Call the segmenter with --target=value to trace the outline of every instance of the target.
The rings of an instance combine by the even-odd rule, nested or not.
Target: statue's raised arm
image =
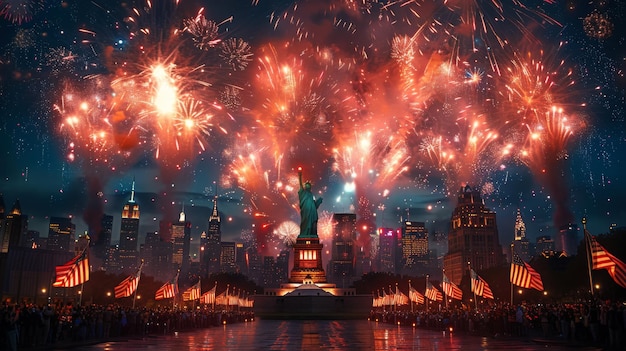
[[[298,172],[300,187],[298,194],[299,198],[300,216],[301,214],[300,232],[299,237],[310,238],[314,238],[318,237],[317,232],[317,227],[318,217],[317,210],[323,201],[321,197],[315,199],[311,190],[311,182],[307,181],[303,183],[302,176],[302,168],[298,167]]]

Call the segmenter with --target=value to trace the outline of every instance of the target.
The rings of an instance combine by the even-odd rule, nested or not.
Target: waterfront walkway
[[[222,325],[218,327],[137,338],[115,339],[100,343],[61,344],[46,348],[52,350],[66,350],[71,349],[91,351],[117,350],[121,351],[148,350],[171,351],[214,350],[261,350],[265,351],[282,350],[338,350],[457,350],[469,351],[480,350],[544,350],[549,346],[551,351],[572,350],[590,351],[599,349],[579,344],[562,343],[555,339],[542,342],[528,338],[522,338],[509,336],[495,337],[486,337],[450,332],[428,330],[407,326],[371,321],[350,321],[254,320],[256,321]]]

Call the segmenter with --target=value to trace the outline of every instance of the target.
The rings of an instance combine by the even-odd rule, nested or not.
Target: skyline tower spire
[[[134,198],[135,190],[135,177],[133,177],[132,185],[131,190],[131,197],[129,201],[130,203],[134,203],[135,202]]]
[[[218,223],[222,222],[221,221],[218,210],[217,205],[217,197],[218,199],[217,192],[217,185],[214,181],[215,188],[214,186],[214,190],[213,207],[212,212],[209,218],[209,222],[215,221]]]
[[[526,227],[521,215],[521,211],[518,207],[517,211],[515,225],[515,235],[514,240],[518,241],[524,239],[526,236]]]
[[[184,204],[184,200],[182,203],[182,209],[179,216],[179,222],[185,222],[186,218],[185,219]]]
[[[122,210],[120,229],[120,242],[119,246],[120,256],[120,263],[122,271],[131,272],[135,270],[138,266],[138,244],[140,217],[140,211],[139,204],[135,202],[134,196],[135,192],[135,178],[133,177],[130,200],[125,204]]]
[[[220,272],[220,267],[221,243],[222,239],[221,234],[221,221],[217,205],[217,186],[214,181],[215,189],[213,203],[213,208],[208,220],[208,227],[204,253],[204,262],[202,262],[203,267],[209,272]]]

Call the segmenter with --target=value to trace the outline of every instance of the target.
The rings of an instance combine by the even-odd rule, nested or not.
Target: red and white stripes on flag
[[[409,297],[410,301],[411,301],[418,304],[424,304],[425,302],[425,297],[415,289],[411,286],[409,286]]]
[[[63,287],[67,288],[79,285],[89,280],[90,271],[87,247],[78,255],[63,265],[55,267],[56,277],[55,281],[53,284],[54,287]]]
[[[155,295],[155,300],[160,300],[164,299],[173,298],[177,295],[178,295],[178,272],[175,277],[170,281],[166,283],[158,289]]]
[[[606,269],[609,274],[615,282],[626,289],[626,264],[616,257],[611,254],[601,245],[597,241],[589,232],[585,230],[585,234],[590,242],[592,261],[592,266],[594,270],[602,269]]]
[[[521,259],[518,255],[514,253],[510,269],[510,282],[514,285],[519,286],[523,288],[528,288],[535,289],[539,291],[543,291],[544,289],[541,277],[539,273],[535,271],[532,267]]]
[[[199,299],[201,295],[201,281],[199,280],[198,282],[184,292],[183,293],[183,301],[191,301]]]
[[[383,307],[383,303],[382,298],[377,292],[377,295],[375,296],[373,296],[373,307]]]
[[[216,300],[216,291],[217,283],[212,289],[206,292],[200,296],[200,303],[203,304],[215,304]]]
[[[445,295],[451,298],[458,300],[462,300],[463,293],[461,289],[455,284],[450,281],[444,273],[443,275],[442,284],[442,288]]]
[[[229,299],[227,295],[227,291],[226,291],[221,294],[217,296],[216,295],[215,304],[218,305],[228,305]]]
[[[131,275],[129,276],[121,282],[114,288],[115,298],[122,298],[132,296],[136,290],[138,286],[141,274],[141,266],[138,271],[135,275]]]
[[[394,304],[398,306],[403,305],[407,305],[409,304],[409,300],[408,296],[404,294],[399,290],[398,286],[396,286],[396,291],[394,295]]]
[[[115,298],[122,298],[131,296],[137,288],[139,281],[139,277],[134,275],[129,276],[121,282],[114,288]]]
[[[429,282],[427,282],[426,285],[425,294],[424,294],[429,300],[436,301],[443,301],[443,296],[441,292],[437,289]]]
[[[473,293],[484,298],[494,299],[493,294],[487,282],[478,275],[476,273],[472,268],[471,271],[471,288]]]

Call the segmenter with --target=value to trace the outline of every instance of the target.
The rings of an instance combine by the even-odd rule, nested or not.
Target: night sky
[[[2,158],[0,191],[7,211],[18,198],[24,214],[29,214],[29,227],[46,235],[50,216],[73,216],[79,234],[96,227],[103,212],[115,216],[113,240],[117,239],[122,205],[128,201],[133,180],[141,213],[141,241],[162,219],[176,220],[183,206],[196,238],[207,228],[213,197],[217,193],[225,241],[249,236],[253,223],[274,222],[277,229],[275,240],[293,236],[295,227],[284,222],[298,222],[296,168],[300,166],[324,200],[320,209],[323,221],[332,212],[356,212],[364,225],[398,227],[400,220],[424,221],[429,231],[446,231],[458,188],[467,184],[481,189],[487,206],[497,212],[501,243],[511,242],[516,212],[520,207],[530,241],[541,235],[556,235],[555,227],[588,217],[588,229],[594,234],[606,233],[610,225],[624,226],[626,189],[622,184],[626,153],[624,127],[626,49],[624,21],[626,5],[621,1],[520,1],[503,0],[501,11],[490,1],[434,1],[220,1],[154,0],[150,8],[144,1],[88,1],[0,0],[0,147]]]

